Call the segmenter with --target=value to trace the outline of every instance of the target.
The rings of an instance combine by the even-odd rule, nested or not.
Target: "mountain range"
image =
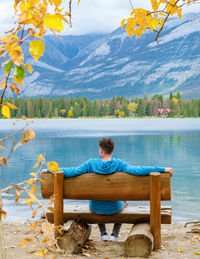
[[[183,19],[175,18],[171,18],[166,25],[159,38],[158,45],[154,40],[156,35],[149,31],[143,34],[139,40],[137,37],[130,38],[125,31],[119,28],[111,33],[100,35],[96,34],[77,36],[63,36],[59,39],[49,35],[45,37],[45,53],[36,63],[30,56],[27,49],[25,55],[28,58],[28,62],[33,66],[34,71],[31,75],[27,75],[24,81],[24,85],[21,89],[21,97],[36,97],[85,96],[91,99],[102,99],[120,95],[127,97],[136,97],[143,96],[145,93],[150,96],[156,93],[166,96],[171,92],[175,92],[180,91],[184,98],[195,98],[200,97],[200,14],[189,13],[185,15]]]

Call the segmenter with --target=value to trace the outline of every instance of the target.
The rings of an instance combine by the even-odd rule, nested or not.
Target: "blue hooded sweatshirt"
[[[161,167],[136,166],[133,166],[128,164],[122,160],[118,159],[112,158],[108,161],[103,161],[101,158],[95,159],[92,158],[77,167],[61,168],[59,169],[64,172],[64,177],[72,177],[80,175],[87,173],[96,173],[105,175],[110,174],[116,172],[123,172],[130,173],[130,174],[143,176],[148,175],[152,172],[165,172],[165,168]],[[89,201],[89,206],[91,211],[98,214],[114,214],[118,212],[122,209],[122,206],[123,202],[121,201],[98,201],[93,200]]]

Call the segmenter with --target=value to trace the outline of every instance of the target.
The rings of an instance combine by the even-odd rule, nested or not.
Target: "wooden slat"
[[[149,176],[137,176],[126,173],[115,173],[107,175],[103,175],[92,173],[88,173],[76,177],[68,178],[64,178],[64,194],[63,198],[66,199],[93,200],[127,200],[133,201],[150,200],[150,191]],[[53,176],[51,173],[43,173],[41,177],[41,192],[43,198],[49,198],[54,193]],[[170,175],[167,173],[161,173],[161,200],[171,200],[171,188]]]
[[[159,173],[151,173],[150,176],[150,228],[152,233],[154,237],[154,250],[157,250],[161,248],[161,207],[160,188],[160,178],[161,174]]]
[[[64,212],[64,222],[67,222],[69,220],[80,220],[91,224],[104,223],[124,223],[133,224],[138,223],[149,222],[150,220],[150,209],[148,206],[138,207],[131,207],[129,206],[123,209],[123,211],[117,214],[111,215],[99,215],[91,212],[88,207],[87,205],[82,205],[76,206],[78,205],[74,206],[68,206],[66,207],[67,211]],[[167,206],[168,207],[162,207],[161,210],[161,223],[164,224],[171,224],[171,216],[172,212],[171,207]],[[47,218],[50,223],[54,223],[53,217],[53,213],[47,213]]]
[[[55,192],[54,209],[54,220],[55,226],[58,226],[63,225],[63,190],[64,176],[63,172],[59,171],[61,172],[56,172],[54,175],[54,188]],[[55,227],[55,237],[57,236],[58,232],[58,231]]]

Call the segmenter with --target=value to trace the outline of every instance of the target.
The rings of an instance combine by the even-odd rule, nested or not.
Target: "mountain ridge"
[[[24,83],[25,87],[21,87],[21,93],[22,97],[34,97],[43,96],[48,97],[71,96],[85,96],[91,99],[99,99],[110,98],[116,95],[122,95],[128,97],[135,96],[141,96],[145,94],[152,95],[156,93],[166,95],[172,92],[180,91],[184,98],[189,98],[200,97],[200,54],[199,50],[200,24],[200,14],[186,14],[183,20],[176,18],[172,18],[166,25],[159,38],[159,46],[154,41],[155,34],[148,32],[143,35],[140,39],[134,37],[130,38],[125,31],[119,28],[108,34],[97,34],[77,36],[63,36],[61,40],[49,35],[45,37],[45,43],[46,47],[44,56],[35,63],[28,53],[24,55],[29,57],[28,61],[34,68],[33,74],[26,76]]]

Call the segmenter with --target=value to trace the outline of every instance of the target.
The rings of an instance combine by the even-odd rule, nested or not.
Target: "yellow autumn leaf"
[[[151,5],[153,10],[156,11],[158,10],[159,5],[157,1],[158,0],[151,0]]]
[[[11,84],[10,87],[11,90],[14,94],[16,92],[17,95],[20,95],[20,90],[15,84]]]
[[[0,209],[1,216],[5,219],[6,219],[7,214],[4,210]]]
[[[37,173],[30,173],[31,176],[37,176]]]
[[[23,134],[23,138],[21,142],[23,144],[25,142],[31,141],[35,136],[35,132],[31,129],[26,130]]]
[[[31,200],[31,202],[39,203],[38,199],[37,198],[33,192],[31,191],[27,192],[29,193],[29,197]]]
[[[7,161],[6,156],[5,158],[4,156],[0,158],[1,164],[6,165],[7,165]]]
[[[166,10],[169,15],[169,11],[170,12],[172,8],[171,4],[168,3],[166,6]]]
[[[159,15],[166,16],[167,16],[165,13],[161,12],[159,12]]]
[[[35,180],[34,179],[30,179],[26,181],[28,182],[27,183],[31,185],[35,183]]]
[[[30,227],[30,230],[33,230],[31,231],[35,230],[38,225],[39,221],[35,221]]]
[[[26,204],[26,203],[30,204],[32,200],[32,199],[29,198],[27,199],[26,200],[21,202],[21,204]]]
[[[123,29],[124,24],[126,20],[127,19],[123,19],[121,22],[121,29]]]
[[[177,14],[181,20],[183,18],[182,15],[182,8],[178,8],[180,9],[177,9]]]
[[[35,168],[39,166],[39,162],[37,161],[33,168]]]
[[[180,248],[176,251],[183,253],[184,251],[184,249]]]
[[[32,74],[33,69],[31,65],[30,64],[26,64],[24,65],[30,74],[31,72]]]
[[[42,154],[41,153],[37,160],[40,162],[43,160],[44,160],[44,158]]]
[[[34,59],[34,60],[38,60],[43,54],[44,52],[45,46],[43,42],[38,40],[33,40],[35,41],[31,41],[29,47],[29,51],[31,55]]]
[[[32,213],[32,218],[34,218],[37,213],[37,210],[34,210]]]
[[[142,34],[143,33],[141,29],[139,28],[138,28],[132,33],[135,34],[139,39]]]
[[[200,252],[194,252],[195,255],[200,255]]]
[[[4,208],[3,207],[3,201],[1,197],[0,198],[0,209]]]
[[[43,256],[47,253],[47,249],[45,249],[38,252],[33,253],[38,256]]]
[[[80,0],[78,0],[78,6],[80,4]]]
[[[31,189],[32,189],[33,192],[38,193],[36,185],[34,185],[36,184],[32,185]]]
[[[160,21],[159,19],[154,19],[154,21],[153,19],[151,23],[153,27],[153,28],[157,29],[158,25],[159,25]]]
[[[0,149],[6,149],[6,148],[0,145]]]
[[[14,110],[18,110],[18,108],[14,105],[8,102],[6,102],[6,104],[10,109]]]
[[[4,89],[6,85],[6,82],[5,81],[1,81],[0,84],[0,90]]]
[[[69,22],[65,17],[65,16],[59,13],[56,15],[60,16],[61,20],[65,21],[66,23],[71,24]]]
[[[2,43],[7,43],[8,42],[12,39],[13,35],[14,34],[9,34],[9,35],[2,37],[0,37],[1,44]]]
[[[59,15],[55,14],[46,14],[44,20],[44,25],[48,28],[55,31],[59,32],[63,30],[64,30],[64,25],[63,27],[62,19]]]
[[[71,14],[69,12],[65,12],[66,15],[70,17],[71,17]]]
[[[26,245],[29,241],[30,242],[34,240],[30,238],[26,238],[18,245],[21,247],[26,247]]]
[[[56,162],[50,161],[52,162],[49,162],[47,166],[48,168],[51,172],[58,171],[60,170],[58,164]]]
[[[39,210],[42,206],[43,205],[39,205],[32,213],[32,217],[33,219],[36,215],[38,211],[38,208]]]
[[[53,228],[51,224],[47,221],[46,221],[42,223],[42,229],[43,233],[44,233],[52,231]]]
[[[164,23],[164,19],[162,17],[160,20],[160,26],[163,27]]]
[[[8,106],[4,105],[3,104],[1,111],[4,117],[9,118],[10,118],[10,110]]]
[[[63,0],[52,0],[52,1],[56,7],[60,6],[60,5],[62,1]]]
[[[13,76],[12,78],[15,83],[23,86],[23,81],[18,79],[17,78]]]
[[[10,58],[12,59],[13,63],[14,63],[19,66],[20,65],[23,63],[24,59],[24,54],[23,54],[21,46],[17,46],[13,48],[9,51]]]
[[[17,203],[20,198],[20,195],[16,195],[15,200],[15,205]]]
[[[50,239],[51,234],[48,235],[44,238],[42,242],[45,243],[47,243]]]
[[[13,40],[7,43],[4,47],[8,52],[11,48],[12,48],[18,44],[18,43],[17,39],[13,39]]]
[[[171,15],[173,15],[177,12],[178,8],[177,6],[176,6],[172,8],[171,11]]]

